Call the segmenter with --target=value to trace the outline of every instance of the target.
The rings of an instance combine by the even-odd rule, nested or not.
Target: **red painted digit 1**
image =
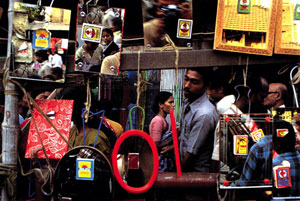
[[[158,157],[158,152],[154,143],[154,142],[150,136],[146,133],[142,131],[138,130],[129,130],[124,133],[120,136],[116,142],[112,155],[112,164],[115,177],[119,184],[127,191],[131,193],[143,193],[150,189],[151,187],[154,183],[157,177],[158,173],[158,168],[159,164]],[[138,136],[144,138],[147,142],[152,150],[154,162],[153,172],[151,177],[148,183],[141,187],[132,187],[126,184],[123,180],[119,172],[117,164],[117,157],[120,146],[126,138],[130,137],[131,136]]]
[[[174,114],[174,112],[171,108],[170,113],[171,124],[173,139],[173,143],[174,147],[175,157],[177,173],[177,177],[181,177],[182,175],[180,161],[178,145],[177,131],[175,119]]]

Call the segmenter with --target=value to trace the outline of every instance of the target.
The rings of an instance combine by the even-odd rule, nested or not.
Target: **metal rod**
[[[215,188],[217,184],[217,173],[182,173],[182,177],[177,177],[176,173],[174,172],[162,172],[164,173],[159,173],[157,179],[155,183],[155,188],[178,188],[182,189],[183,188],[187,189],[194,188]]]
[[[5,106],[4,119],[2,125],[2,164],[8,164],[17,166],[17,157],[18,153],[17,150],[17,146],[19,130],[18,105],[18,97],[16,93],[16,86],[12,83],[8,82],[5,87]],[[8,13],[8,34],[7,53],[7,57],[10,57],[11,53],[12,38],[13,22],[13,5],[16,0],[9,0]],[[12,198],[9,198],[6,188],[3,188],[1,194],[2,192],[1,201],[10,201],[8,200],[16,201],[16,194],[14,194]],[[12,185],[15,193],[16,191],[16,181],[13,181]],[[8,62],[6,67],[9,68],[10,66],[10,58]]]
[[[294,84],[292,82],[293,79],[292,74],[294,70],[298,68],[298,66],[295,66],[295,68],[294,66],[290,72],[290,78],[293,91],[295,103],[297,108],[299,107],[297,96],[297,95]]]

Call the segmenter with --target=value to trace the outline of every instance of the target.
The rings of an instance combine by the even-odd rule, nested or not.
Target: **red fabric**
[[[25,158],[30,158],[31,153],[42,147],[38,135],[39,133],[46,150],[47,156],[52,159],[59,159],[68,151],[68,146],[65,142],[50,124],[34,106],[33,110],[32,115],[36,123],[38,131],[38,134],[33,123],[33,119],[31,119],[27,144]],[[36,102],[41,109],[45,114],[53,114],[52,117],[48,115],[49,119],[60,132],[68,142],[69,138],[71,122],[73,107],[73,100],[36,100]],[[45,158],[43,151],[38,151],[38,158]]]

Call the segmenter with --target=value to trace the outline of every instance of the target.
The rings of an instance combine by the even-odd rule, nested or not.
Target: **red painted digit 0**
[[[159,164],[158,157],[158,152],[154,143],[154,142],[150,136],[146,133],[142,131],[138,130],[129,130],[124,133],[120,136],[116,142],[112,155],[112,164],[115,177],[119,184],[127,191],[131,193],[143,193],[150,189],[151,187],[154,183],[157,177],[158,173],[158,168]],[[123,180],[119,172],[117,164],[117,157],[120,146],[126,138],[130,137],[131,136],[138,136],[144,138],[147,142],[152,150],[154,162],[153,172],[151,177],[148,183],[141,187],[132,187],[126,184]]]
[[[177,131],[175,118],[174,115],[174,111],[172,110],[170,110],[171,127],[172,129],[173,141],[175,157],[177,173],[177,177],[181,177],[182,175],[180,161],[178,145]]]

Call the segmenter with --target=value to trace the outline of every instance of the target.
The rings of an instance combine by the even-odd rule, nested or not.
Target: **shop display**
[[[218,7],[215,32],[214,49],[216,50],[220,50],[244,53],[271,56],[273,53],[274,36],[275,32],[276,16],[276,1],[274,0],[218,0]]]
[[[300,1],[296,0],[284,0],[282,1],[278,1],[277,15],[277,19],[275,43],[275,48],[274,53],[279,54],[300,55],[300,24],[299,11]]]
[[[272,135],[272,118],[268,115],[259,114],[223,115],[220,116],[220,131],[219,135],[220,139],[220,189],[227,189],[260,188],[272,188],[272,184],[270,182],[272,179]]]

